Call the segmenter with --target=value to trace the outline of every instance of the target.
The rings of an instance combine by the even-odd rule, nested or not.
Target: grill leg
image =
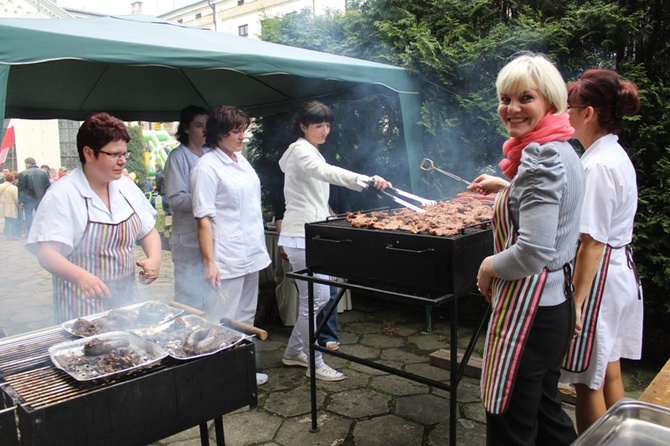
[[[426,305],[425,308],[425,328],[423,332],[426,334],[431,334],[432,332],[432,308],[430,305]]]
[[[221,416],[216,418],[215,418],[214,422],[215,426],[215,430],[217,446],[225,446],[225,441],[223,425],[223,420]]]
[[[202,423],[199,425],[200,431],[201,446],[208,446],[209,444],[209,438],[208,434],[207,423]]]
[[[457,303],[458,299],[452,299],[450,338],[451,359],[450,370],[450,412],[450,427],[449,442],[450,446],[456,446],[457,434],[457,422],[458,416],[457,395],[457,391],[459,383],[458,369],[459,365],[457,361],[458,338],[457,338],[458,308]]]
[[[311,407],[311,425],[310,432],[315,433],[319,431],[319,428],[317,422],[316,377],[315,370],[315,345],[316,339],[314,329],[315,314],[314,307],[314,282],[310,281],[308,283],[308,309],[309,323],[308,325],[309,341],[310,385]],[[308,275],[312,276],[311,271]]]

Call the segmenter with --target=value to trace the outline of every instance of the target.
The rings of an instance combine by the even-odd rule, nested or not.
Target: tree
[[[145,163],[145,151],[146,153],[145,143],[142,130],[140,126],[133,125],[126,127],[131,138],[127,146],[130,155],[126,161],[126,169],[130,172],[134,172],[136,175],[136,180],[140,185],[147,177],[147,169]]]
[[[425,131],[422,155],[433,159],[437,165],[469,179],[484,171],[496,171],[505,135],[496,113],[495,77],[505,61],[519,51],[543,52],[554,60],[567,81],[575,80],[586,68],[599,67],[614,69],[639,85],[643,106],[639,115],[630,119],[620,139],[638,168],[639,206],[635,228],[636,261],[644,286],[647,311],[645,326],[645,359],[652,364],[667,361],[667,347],[670,337],[665,329],[670,323],[670,305],[666,297],[670,289],[670,191],[668,184],[670,167],[670,42],[666,37],[670,28],[670,3],[662,0],[565,0],[561,1],[479,0],[368,0],[349,2],[348,13],[317,18],[299,14],[264,20],[262,38],[271,41],[402,66],[417,74],[423,80],[421,125]],[[403,132],[394,117],[393,103],[388,101],[382,113],[376,113],[377,102],[364,102],[351,112],[343,107],[337,116],[352,117],[341,130],[365,131],[391,154],[395,151],[394,140],[384,138]],[[461,187],[442,175],[423,175],[424,189],[442,197],[452,196]],[[356,150],[336,153],[346,162],[357,163],[376,157],[377,145],[361,145]],[[349,147],[355,146],[357,135],[342,135]],[[377,125],[360,126],[360,117],[370,117]],[[385,116],[393,125],[385,136]]]

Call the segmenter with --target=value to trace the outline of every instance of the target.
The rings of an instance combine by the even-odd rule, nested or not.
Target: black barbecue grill
[[[458,234],[449,236],[437,236],[426,233],[415,234],[398,230],[383,230],[354,227],[343,217],[305,224],[306,246],[306,266],[314,271],[366,284],[388,288],[393,286],[404,291],[418,291],[427,297],[448,294],[461,294],[475,289],[477,271],[482,260],[492,253],[493,244],[490,222],[463,228]]]
[[[314,283],[328,284],[342,288],[337,299],[341,299],[345,288],[403,302],[424,305],[428,309],[441,304],[450,303],[450,339],[451,359],[449,383],[446,384],[339,351],[332,351],[316,344],[316,339],[325,322],[338,305],[333,305],[317,330],[309,323],[310,350],[316,350],[450,392],[450,445],[455,446],[458,413],[457,406],[457,388],[487,315],[482,315],[482,322],[472,337],[463,355],[461,364],[458,363],[457,308],[458,299],[476,290],[477,271],[483,259],[493,252],[493,240],[490,221],[463,228],[457,235],[437,236],[426,233],[415,234],[403,231],[355,228],[344,217],[305,224],[306,269],[286,274],[294,279],[307,281],[309,286],[309,318],[314,319]],[[310,353],[311,375],[311,431],[317,431],[316,380],[314,373],[314,356]],[[315,274],[331,275],[348,281],[344,283],[324,279]]]
[[[51,364],[48,349],[53,344],[75,338],[60,327],[50,328],[0,340],[0,370],[3,375],[0,381],[0,444],[5,445],[101,445],[146,445],[200,424],[202,444],[208,444],[206,422],[214,419],[218,444],[224,444],[222,415],[246,406],[257,407],[257,389],[255,377],[255,352],[253,343],[245,340],[233,348],[184,362],[166,357],[159,365],[123,376],[100,381],[80,382]]]

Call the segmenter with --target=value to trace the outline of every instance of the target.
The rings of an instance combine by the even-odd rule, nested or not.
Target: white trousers
[[[254,272],[243,276],[235,278],[222,280],[220,285],[221,293],[212,293],[208,295],[205,304],[205,309],[208,321],[218,324],[221,318],[233,319],[253,326],[255,317],[258,299],[258,293],[259,287],[258,283],[259,277],[259,272]]]
[[[309,322],[308,288],[308,282],[303,280],[294,280],[298,289],[299,299],[298,317],[291,334],[285,354],[286,357],[293,358],[303,352],[309,356],[309,323],[311,323],[316,329],[316,316],[327,304],[330,298],[330,287],[326,285],[314,283],[314,318]],[[284,250],[288,256],[293,272],[306,268],[305,249],[288,247],[284,246]],[[324,363],[321,352],[315,351],[315,366],[318,370]],[[329,276],[317,275],[314,276],[327,279]]]

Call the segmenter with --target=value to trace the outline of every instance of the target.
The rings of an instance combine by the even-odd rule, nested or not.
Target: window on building
[[[202,17],[202,13],[196,13],[195,16],[196,19],[200,19]]]
[[[178,19],[177,22],[179,23],[183,23],[183,19]]]
[[[243,37],[247,37],[248,35],[248,26],[246,23],[245,25],[239,26],[238,29],[238,35]]]
[[[238,6],[240,6],[244,4],[244,0],[238,0],[237,3]]]

